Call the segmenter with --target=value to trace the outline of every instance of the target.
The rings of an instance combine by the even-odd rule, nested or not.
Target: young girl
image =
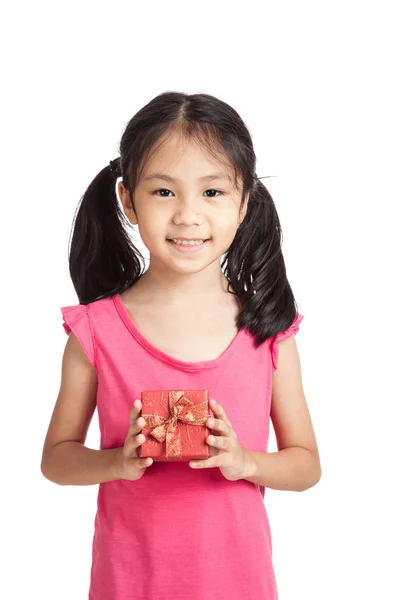
[[[132,118],[121,137],[120,156],[100,171],[84,193],[76,216],[70,252],[70,273],[80,304],[62,307],[63,325],[68,337],[63,357],[61,386],[44,444],[41,469],[47,479],[63,485],[99,484],[89,600],[272,600],[278,597],[273,567],[270,529],[264,502],[265,488],[302,491],[318,483],[321,472],[317,445],[302,386],[300,362],[294,337],[304,316],[297,312],[281,249],[281,227],[272,197],[255,174],[256,159],[249,130],[234,109],[211,95],[167,92],[155,97]],[[162,462],[140,457],[138,449],[144,443],[141,390],[208,390],[213,417],[208,418],[210,457],[192,461]],[[84,446],[91,418],[97,406],[101,436],[100,451]],[[129,224],[137,225],[151,259],[144,271],[144,259],[129,237]],[[270,417],[274,426],[279,452],[267,453]]]

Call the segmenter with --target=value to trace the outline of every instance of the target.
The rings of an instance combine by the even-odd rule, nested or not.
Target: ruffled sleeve
[[[63,307],[61,309],[63,320],[62,324],[67,335],[68,336],[72,330],[77,338],[92,365],[95,366],[95,356],[93,336],[88,307],[85,305],[78,305]]]
[[[279,346],[279,342],[293,335],[297,334],[300,324],[304,317],[304,316],[298,313],[297,316],[290,327],[284,331],[277,334],[272,338],[271,349],[271,355],[272,359],[273,371],[277,369],[278,362]]]

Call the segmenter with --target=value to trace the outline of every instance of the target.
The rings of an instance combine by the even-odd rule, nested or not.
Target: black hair
[[[247,329],[254,335],[256,348],[267,339],[288,328],[297,316],[297,306],[287,278],[282,249],[282,232],[276,208],[270,193],[255,173],[256,158],[250,133],[240,116],[230,105],[209,94],[188,94],[180,92],[165,92],[158,95],[136,113],[126,126],[119,144],[119,157],[113,160],[96,175],[81,199],[74,218],[69,257],[69,271],[81,305],[120,293],[135,283],[145,270],[145,259],[129,237],[130,224],[123,212],[116,194],[116,181],[119,176],[129,194],[134,209],[134,189],[143,169],[159,138],[177,131],[209,149],[215,158],[233,169],[236,189],[239,178],[242,191],[241,206],[250,191],[246,216],[240,225],[230,246],[223,257],[221,267],[228,281],[228,291],[237,295],[240,308],[236,323],[238,329]]]

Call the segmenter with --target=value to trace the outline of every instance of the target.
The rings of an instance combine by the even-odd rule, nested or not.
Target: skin
[[[143,242],[149,251],[150,259],[148,269],[135,285],[136,291],[145,290],[155,304],[168,302],[178,308],[184,304],[193,306],[213,303],[226,293],[227,281],[221,270],[220,258],[230,245],[236,234],[238,225],[245,219],[249,195],[245,198],[244,206],[240,208],[241,190],[236,190],[227,178],[232,174],[196,144],[186,140],[176,133],[162,146],[147,165],[134,192],[136,212],[133,208],[129,193],[119,181],[118,192],[124,212],[131,224],[137,225]],[[165,239],[179,236],[186,237],[211,238],[207,248],[202,249],[200,253],[188,254],[178,253]],[[165,174],[177,179],[176,184],[159,179],[146,182],[145,177],[156,172]],[[221,171],[226,173],[226,179],[198,181],[198,178]],[[164,190],[154,194],[157,189]],[[220,190],[222,194],[212,190]]]

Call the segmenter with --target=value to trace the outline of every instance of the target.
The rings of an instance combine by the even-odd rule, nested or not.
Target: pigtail
[[[229,282],[229,286],[238,297],[241,307],[237,320],[238,329],[246,328],[254,334],[256,348],[267,339],[288,328],[293,322],[297,314],[295,299],[286,275],[286,268],[281,248],[282,234],[279,218],[274,202],[269,192],[262,182],[255,178],[250,194],[246,216],[238,229],[234,239],[223,260],[222,267]]]
[[[115,159],[110,165],[101,170],[90,184],[80,201],[74,218],[72,239],[70,244],[69,265],[69,272],[80,303],[85,304],[120,292],[137,280],[141,273],[141,259],[144,263],[143,256],[131,241],[127,229],[128,224],[119,205],[116,193],[116,177],[120,175],[119,159]]]

